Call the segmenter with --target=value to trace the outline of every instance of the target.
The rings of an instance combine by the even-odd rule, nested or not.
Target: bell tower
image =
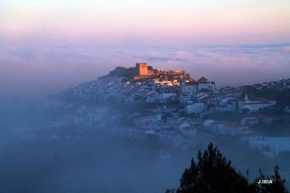
[[[181,80],[180,85],[181,93],[187,92],[186,91],[186,86],[185,77],[182,77]]]
[[[248,95],[246,93],[244,100],[247,101],[248,101]]]

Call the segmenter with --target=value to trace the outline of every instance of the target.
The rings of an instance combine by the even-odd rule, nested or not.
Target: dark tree
[[[273,182],[272,184],[266,184],[261,186],[257,183],[258,179],[251,185],[246,178],[239,172],[238,172],[231,166],[231,162],[226,159],[217,149],[217,147],[214,147],[212,143],[208,145],[208,149],[202,154],[200,151],[198,154],[198,163],[195,163],[194,159],[191,160],[191,167],[185,170],[180,181],[180,185],[179,189],[167,190],[166,193],[271,193],[278,192],[285,193],[287,192],[284,185],[286,180],[282,180],[278,172],[278,167],[275,167],[275,174],[271,178]],[[259,180],[265,179],[265,176],[261,173]],[[247,175],[249,173],[247,170]]]
[[[147,66],[147,69],[152,71],[153,70],[154,70],[152,66]]]
[[[276,166],[274,168],[274,175],[270,176],[266,176],[261,172],[263,171],[259,170],[260,174],[259,178],[256,179],[253,185],[257,186],[256,187],[256,192],[259,193],[278,193],[276,192],[283,193],[288,193],[288,192],[285,187],[286,180],[282,179],[279,173],[279,168],[280,167]],[[267,180],[269,184],[264,184],[260,182],[263,180]]]
[[[209,108],[216,107],[216,105],[212,103],[211,103],[207,106],[207,110],[209,110],[211,109]]]
[[[250,110],[248,108],[244,108],[242,111],[243,114],[245,114],[249,113]]]

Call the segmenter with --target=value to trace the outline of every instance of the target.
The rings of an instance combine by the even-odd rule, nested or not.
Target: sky
[[[205,0],[201,1],[183,0],[124,0],[120,1],[114,0],[99,1],[95,0],[0,0],[0,95],[27,96],[38,96],[55,93],[106,74],[116,66],[132,66],[137,62],[147,62],[157,68],[186,70],[196,79],[203,75],[215,81],[218,87],[228,85],[240,85],[273,80],[289,76],[290,66],[290,0]]]

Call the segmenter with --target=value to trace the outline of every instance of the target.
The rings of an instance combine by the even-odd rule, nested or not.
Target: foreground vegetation
[[[277,166],[274,167],[274,175],[270,176],[265,176],[260,169],[260,176],[251,183],[241,173],[236,171],[231,165],[231,161],[229,161],[217,150],[216,146],[215,149],[212,143],[208,145],[208,149],[202,154],[199,150],[198,157],[198,163],[195,163],[194,159],[191,160],[191,164],[190,168],[186,169],[182,175],[179,188],[171,190],[166,190],[166,193],[234,193],[232,192],[239,193],[287,193],[285,186],[286,181],[282,179],[279,173],[279,167]],[[269,183],[260,183],[265,180]],[[248,176],[249,171],[247,171]]]

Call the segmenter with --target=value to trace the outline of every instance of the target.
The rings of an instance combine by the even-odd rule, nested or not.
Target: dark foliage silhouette
[[[216,146],[215,148],[212,143],[209,145],[207,150],[202,153],[199,150],[198,156],[198,160],[197,164],[192,158],[190,168],[185,169],[180,181],[180,186],[176,189],[170,190],[166,190],[166,193],[234,193],[286,193],[288,192],[284,186],[285,182],[281,177],[279,173],[279,167],[277,166],[274,167],[274,176],[265,176],[260,170],[260,176],[253,183],[249,183],[247,179],[239,172],[236,171],[231,165],[231,161],[229,161],[218,151]],[[257,183],[262,180],[271,180],[271,184],[265,184]],[[247,174],[249,173],[247,170]]]

